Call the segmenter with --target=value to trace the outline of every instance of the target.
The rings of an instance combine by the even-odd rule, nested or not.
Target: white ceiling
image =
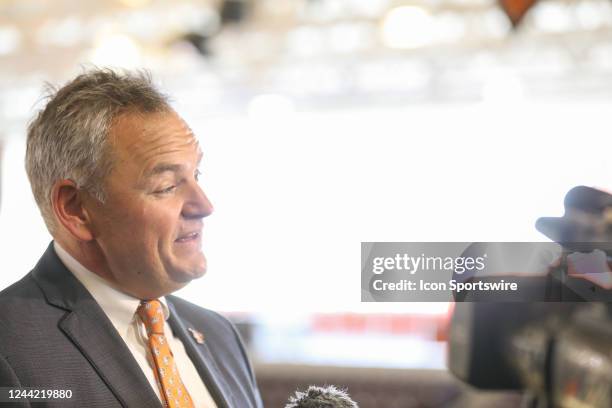
[[[259,0],[251,3],[249,17],[241,24],[220,26],[220,1],[120,0],[108,1],[44,0],[2,0],[0,6],[0,117],[5,122],[22,123],[40,93],[42,81],[61,82],[89,64],[151,69],[167,88],[191,104],[198,100],[197,109],[213,113],[243,109],[258,95],[271,93],[287,97],[300,109],[321,109],[349,104],[391,104],[477,100],[486,97],[558,97],[583,95],[612,98],[612,41],[612,3],[608,0],[548,0],[540,2],[527,16],[518,31],[513,31],[500,8],[491,0],[423,0],[417,1],[369,0]],[[190,32],[213,36],[207,45],[211,55],[203,56],[190,44],[180,39]]]

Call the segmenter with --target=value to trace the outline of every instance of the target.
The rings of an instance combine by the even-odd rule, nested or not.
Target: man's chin
[[[204,267],[203,269],[199,269],[191,271],[190,271],[184,275],[185,279],[184,278],[183,282],[188,283],[193,280],[200,278],[204,276],[206,272],[206,268]]]
[[[171,275],[173,281],[184,286],[193,280],[200,278],[205,275],[206,271],[206,262],[202,265],[192,266],[193,267],[176,269]]]

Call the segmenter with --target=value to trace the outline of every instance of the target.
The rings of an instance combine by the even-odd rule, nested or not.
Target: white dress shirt
[[[58,243],[54,241],[54,248],[58,256],[67,268],[85,287],[100,306],[124,341],[161,401],[161,395],[155,378],[153,361],[150,354],[145,326],[135,313],[141,301],[114,288],[103,278],[87,269],[63,249]],[[163,329],[173,355],[180,377],[191,397],[195,407],[202,408],[217,408],[215,403],[189,357],[181,340],[173,335],[171,327],[166,322]],[[169,310],[165,298],[161,296],[160,300],[166,321],[169,316]]]

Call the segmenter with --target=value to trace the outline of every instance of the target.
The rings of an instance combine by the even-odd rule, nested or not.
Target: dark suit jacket
[[[34,269],[21,280],[0,293],[0,386],[31,387],[45,389],[72,390],[72,399],[58,400],[32,404],[45,407],[162,407],[159,400],[136,361],[108,318],[90,294],[62,263],[50,245]],[[181,339],[189,356],[219,407],[258,408],[263,406],[249,361],[237,331],[229,321],[215,312],[201,308],[174,296],[166,296],[170,312],[169,323],[175,335]],[[198,344],[187,329],[192,328],[203,333],[205,337],[204,344]]]

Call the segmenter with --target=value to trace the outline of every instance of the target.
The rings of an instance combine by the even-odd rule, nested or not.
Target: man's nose
[[[193,181],[190,185],[189,195],[185,201],[182,213],[183,217],[190,219],[203,218],[209,215],[213,212],[214,208],[207,196],[198,182]]]

